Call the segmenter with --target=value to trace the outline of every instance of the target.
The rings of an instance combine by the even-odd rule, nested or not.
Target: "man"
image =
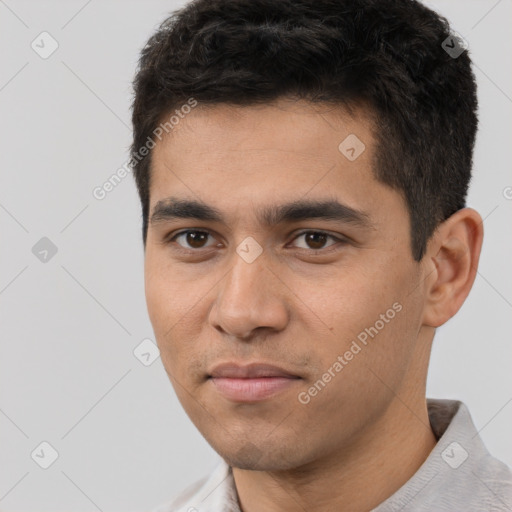
[[[132,162],[142,205],[147,305],[162,360],[179,400],[194,424],[223,460],[216,469],[157,511],[435,511],[512,510],[512,476],[509,468],[488,454],[462,402],[425,399],[428,363],[435,329],[454,316],[464,302],[475,279],[483,235],[481,215],[465,206],[477,121],[476,87],[467,51],[442,18],[416,1],[405,0],[200,0],[191,3],[166,20],[143,49],[134,87]]]

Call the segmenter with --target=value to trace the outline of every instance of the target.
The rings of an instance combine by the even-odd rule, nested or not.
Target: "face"
[[[348,448],[366,430],[379,422],[397,392],[403,397],[418,387],[425,361],[418,363],[423,302],[421,265],[412,260],[409,217],[401,194],[374,179],[371,169],[375,150],[370,123],[362,110],[351,116],[337,108],[282,100],[259,107],[234,107],[223,105],[191,111],[153,150],[150,196],[150,218],[145,256],[145,282],[148,310],[164,366],[183,408],[209,443],[231,465],[245,469],[275,470],[299,467]],[[212,373],[220,363],[275,365],[294,378],[223,379]]]

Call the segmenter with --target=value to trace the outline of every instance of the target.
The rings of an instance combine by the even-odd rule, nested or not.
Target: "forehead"
[[[365,211],[371,203],[382,203],[382,194],[395,193],[395,200],[402,200],[398,194],[376,180],[372,171],[375,150],[371,122],[365,112],[359,110],[350,115],[343,107],[299,101],[282,100],[271,104],[247,107],[220,105],[205,108],[197,107],[181,119],[169,134],[164,136],[153,149],[150,194],[150,214],[157,203],[171,196],[175,198],[194,198],[234,215],[251,204],[260,207],[303,199],[335,198],[354,210]]]
[[[303,155],[309,158],[325,159],[331,156],[340,157],[338,145],[349,135],[356,135],[367,146],[371,146],[373,141],[369,111],[361,107],[351,109],[350,114],[344,106],[321,103],[314,103],[303,100],[280,99],[267,104],[247,106],[239,106],[223,104],[215,105],[199,105],[179,120],[175,115],[172,130],[167,130],[155,153],[160,153],[162,149],[171,145],[179,145],[182,150],[198,155],[207,152],[209,156],[230,151],[270,151],[292,152],[296,155]],[[164,115],[163,122],[169,117]]]

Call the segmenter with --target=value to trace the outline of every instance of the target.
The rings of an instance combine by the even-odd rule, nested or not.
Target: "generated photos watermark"
[[[298,395],[298,401],[302,404],[306,405],[325,388],[328,383],[334,378],[367,346],[369,341],[374,338],[390,323],[403,308],[402,304],[395,302],[386,312],[380,315],[378,320],[371,326],[366,328],[357,335],[357,340],[353,340],[349,348],[342,355],[338,355],[336,359],[333,363],[312,386],[305,391],[301,391]]]
[[[145,144],[128,160],[119,168],[101,185],[95,187],[92,191],[93,197],[98,200],[102,200],[119,185],[124,178],[132,171],[133,167],[150,153],[150,150],[156,146],[155,138],[161,141],[164,135],[169,133],[179,124],[180,120],[185,118],[198,104],[197,100],[191,97],[164,122],[159,125],[151,134],[155,137],[148,136]]]

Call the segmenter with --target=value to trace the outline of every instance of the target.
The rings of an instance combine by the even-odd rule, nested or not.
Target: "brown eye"
[[[321,249],[325,244],[328,237],[325,234],[321,233],[309,233],[305,235],[305,240],[309,247],[313,249]]]
[[[303,238],[305,245],[297,246],[304,249],[320,250],[335,244],[338,241],[342,241],[327,233],[320,231],[306,231],[298,235],[295,240],[300,240],[298,239]],[[334,242],[326,246],[326,244],[329,239],[333,240]]]
[[[169,241],[177,241],[180,246],[187,249],[200,249],[205,247],[209,247],[205,243],[210,235],[208,232],[195,230],[188,230],[177,234]],[[182,239],[183,243],[177,240]]]

